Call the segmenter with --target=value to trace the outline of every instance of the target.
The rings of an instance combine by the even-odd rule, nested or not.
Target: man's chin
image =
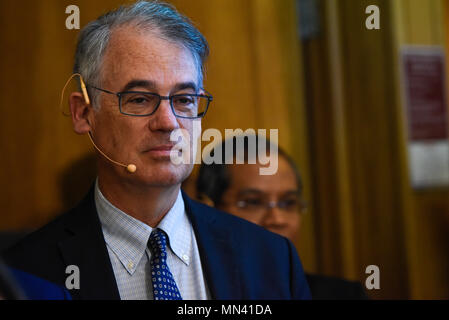
[[[162,163],[159,165],[153,166],[145,170],[142,175],[140,175],[147,185],[152,186],[164,187],[168,187],[180,184],[189,176],[194,166],[186,165],[181,165],[177,166],[171,163]]]

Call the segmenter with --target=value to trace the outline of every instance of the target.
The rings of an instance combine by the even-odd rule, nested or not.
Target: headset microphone
[[[126,165],[113,160],[110,158],[98,148],[96,144],[95,144],[91,135],[91,132],[88,133],[89,138],[96,150],[100,152],[105,158],[115,164],[123,167],[126,168],[129,173],[134,173],[137,169],[136,165],[132,164],[130,164]]]
[[[61,96],[60,107],[62,110],[62,103],[65,90],[68,84],[72,79],[73,77],[78,76],[80,80],[81,90],[86,104],[90,104],[90,101],[86,87],[86,85],[81,74],[77,73],[75,73],[68,79],[62,91]],[[129,173],[134,173],[137,169],[136,165],[132,164],[130,164],[126,165],[113,160],[110,158],[103,152],[100,149],[94,142],[90,131],[89,130],[88,135],[90,140],[96,150],[108,160],[117,165],[126,168]],[[62,114],[66,115],[64,112]]]

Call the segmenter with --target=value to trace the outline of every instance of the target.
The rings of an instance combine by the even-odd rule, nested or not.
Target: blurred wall
[[[448,188],[434,187],[418,190],[412,188],[409,175],[405,107],[399,52],[403,45],[440,45],[446,48],[444,11],[448,1],[432,0],[427,1],[413,0],[363,0],[357,1],[347,0],[331,1],[317,1],[322,19],[320,34],[303,41],[309,133],[310,156],[317,240],[318,270],[324,273],[344,276],[355,279],[364,279],[366,266],[373,264],[380,268],[381,289],[368,291],[372,298],[411,298],[416,299],[449,298],[449,193]],[[365,7],[376,4],[380,10],[380,30],[368,30],[365,26]]]
[[[398,135],[400,147],[401,189],[408,270],[410,297],[418,299],[449,299],[449,186],[418,189],[411,188],[410,169],[406,147],[407,137],[404,97],[398,96],[398,114],[402,115],[399,119]],[[403,46],[441,46],[445,52],[445,64],[448,65],[448,38],[449,0],[435,0],[423,2],[418,0],[402,0],[396,2],[392,5],[393,19],[395,25],[393,37],[394,49],[398,51]],[[400,83],[398,89],[402,91],[404,84],[400,82],[400,74],[395,74],[396,83]],[[446,109],[447,105],[448,80],[446,67]],[[397,60],[393,59],[397,65]]]

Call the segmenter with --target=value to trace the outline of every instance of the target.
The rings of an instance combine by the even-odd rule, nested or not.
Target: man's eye
[[[155,100],[155,97],[151,96],[147,96],[145,95],[143,96],[134,96],[129,98],[128,102],[134,104],[146,104],[150,103]]]
[[[184,106],[190,105],[195,103],[195,101],[193,97],[186,96],[182,96],[180,97],[176,97],[173,102],[175,105]]]
[[[279,202],[279,206],[285,208],[293,208],[297,207],[299,203],[298,199],[287,199]]]
[[[134,98],[130,100],[131,103],[140,104],[144,103],[144,102],[148,100],[143,97],[137,97],[139,98]]]
[[[246,200],[241,200],[240,203],[242,207],[249,207],[260,206],[262,203],[263,202],[259,199],[244,199]]]
[[[145,105],[145,106],[150,105],[157,103],[157,97],[152,95],[140,94],[127,94],[122,97],[122,102],[123,100],[124,104],[132,106],[132,105],[136,106],[140,106]]]

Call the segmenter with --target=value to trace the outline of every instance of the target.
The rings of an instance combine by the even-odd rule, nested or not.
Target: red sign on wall
[[[409,134],[409,140],[415,141],[432,140],[440,140],[447,139],[448,135],[448,119],[447,115],[445,73],[444,53],[440,51],[422,50],[421,52],[412,50],[410,51],[403,51],[402,57],[404,72],[406,106]]]

